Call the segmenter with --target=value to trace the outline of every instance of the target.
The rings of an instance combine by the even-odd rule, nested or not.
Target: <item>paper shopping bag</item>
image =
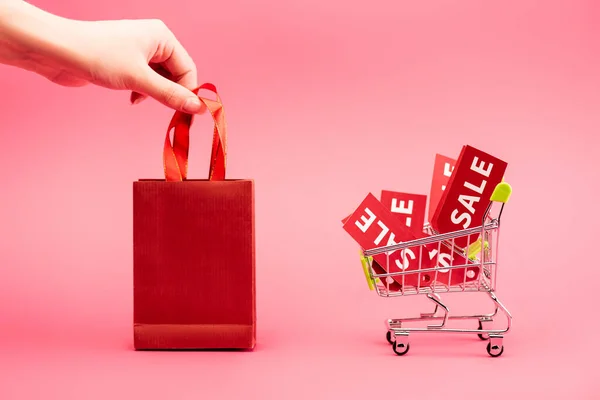
[[[254,181],[245,179],[225,179],[227,138],[225,116],[220,98],[214,85],[206,84],[198,88],[195,93],[204,88],[215,93],[216,100],[200,97],[214,121],[213,143],[208,179],[187,179],[187,168],[189,141],[189,130],[193,116],[178,112],[173,116],[167,133],[163,155],[165,179],[143,179],[133,183],[134,289],[134,348],[139,349],[254,349],[256,338]],[[172,144],[169,136],[174,128]]]

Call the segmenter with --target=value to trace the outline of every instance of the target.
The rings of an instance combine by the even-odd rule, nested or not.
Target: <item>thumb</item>
[[[148,66],[138,77],[131,89],[134,91],[139,92],[151,97],[170,108],[179,111],[192,114],[198,113],[202,110],[202,105],[197,95],[187,88],[164,77],[157,73]]]

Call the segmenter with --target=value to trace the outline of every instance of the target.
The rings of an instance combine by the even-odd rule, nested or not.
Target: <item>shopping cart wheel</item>
[[[407,342],[399,342],[397,341],[393,342],[393,352],[400,356],[404,355],[409,351],[410,347],[409,343]]]
[[[485,340],[489,340],[489,336],[488,334],[480,333],[476,335],[482,340],[485,341]],[[483,325],[481,321],[479,321],[478,331],[479,330],[483,330]]]
[[[392,345],[394,344],[394,340],[392,338],[392,333],[391,331],[387,331],[386,335],[386,339],[388,343]]]
[[[494,357],[498,357],[503,354],[504,348],[502,344],[499,345],[497,344],[492,345],[492,342],[490,341],[487,346],[487,351],[490,356]]]

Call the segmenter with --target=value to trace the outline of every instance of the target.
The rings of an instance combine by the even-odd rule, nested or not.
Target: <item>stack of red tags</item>
[[[427,195],[382,190],[380,201],[370,192],[353,213],[342,221],[344,228],[362,249],[372,249],[428,237],[431,231],[436,234],[456,231],[481,226],[493,190],[502,180],[508,163],[470,146],[463,146],[461,153],[456,160],[437,154],[436,156],[430,193],[428,219],[431,230],[425,228]],[[478,267],[454,269],[450,275],[448,267],[469,264],[466,248],[477,239],[479,235],[472,235],[469,239],[462,237],[453,242],[453,246],[445,246],[438,244],[411,247],[398,251],[387,252],[373,256],[372,269],[377,274],[405,273],[391,276],[386,283],[390,290],[401,290],[406,287],[423,287],[437,283],[451,286],[478,279]],[[424,269],[435,269],[436,272],[418,272]]]

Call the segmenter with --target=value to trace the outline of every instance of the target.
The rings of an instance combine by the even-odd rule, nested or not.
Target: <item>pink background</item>
[[[37,0],[33,3],[68,17],[90,19],[158,17],[166,21],[198,63],[200,80],[216,83],[225,103],[229,129],[229,178],[255,178],[257,187],[258,346],[253,353],[223,352],[140,353],[132,351],[132,182],[138,178],[161,178],[161,147],[171,111],[153,101],[128,107],[128,94],[91,87],[76,89],[58,87],[40,77],[8,67],[0,68],[2,134],[0,144],[0,399],[71,399],[140,398],[155,399],[242,398],[368,398],[376,396],[411,399],[476,398],[500,399],[519,394],[550,399],[591,399],[600,396],[597,371],[599,317],[593,299],[599,274],[592,234],[597,223],[600,59],[598,18],[600,9],[595,1],[381,1],[258,1]],[[383,299],[368,291],[357,257],[357,247],[339,223],[370,191],[397,190],[428,194],[435,152],[456,157],[462,144],[472,144],[509,162],[507,177],[515,192],[504,214],[498,292],[515,317],[502,357],[492,360],[485,351],[485,343],[472,336],[413,335],[409,355],[397,358],[385,342],[384,319],[430,310],[424,298]],[[189,177],[206,176],[210,141],[208,119],[196,121]],[[451,296],[450,306],[458,311],[486,307],[484,296]]]

